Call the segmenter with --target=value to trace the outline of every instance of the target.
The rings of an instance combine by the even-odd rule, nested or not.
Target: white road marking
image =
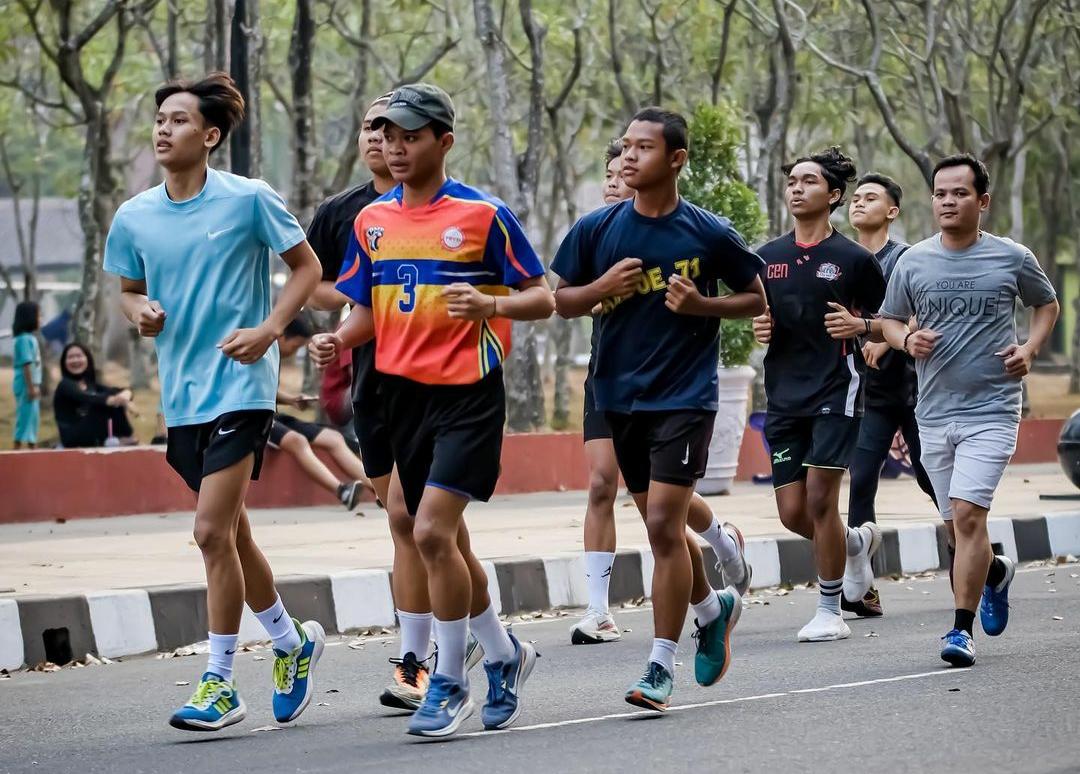
[[[668,712],[675,712],[706,708],[730,704],[758,701],[802,694],[854,688],[871,685],[935,677],[954,676],[969,671],[969,668],[944,668],[935,671],[909,674],[849,683],[834,684],[816,688],[800,689],[777,693],[773,693],[679,705],[671,707]],[[458,734],[459,737],[480,737],[517,732],[533,731],[635,717],[654,716],[659,713],[648,710],[639,710],[622,713],[614,713],[599,716],[513,727],[499,731],[483,731]]]

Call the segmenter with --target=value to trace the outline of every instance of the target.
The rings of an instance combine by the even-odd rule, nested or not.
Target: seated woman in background
[[[57,387],[54,398],[54,411],[61,442],[63,448],[103,447],[110,436],[117,438],[121,445],[133,445],[138,443],[126,414],[132,402],[132,391],[98,384],[92,356],[87,348],[78,343],[70,343],[63,350],[60,361],[62,377]]]

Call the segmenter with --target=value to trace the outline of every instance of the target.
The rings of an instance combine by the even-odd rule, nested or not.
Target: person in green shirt
[[[13,342],[13,363],[15,371],[13,382],[15,401],[14,448],[19,450],[24,444],[31,449],[36,447],[40,422],[40,394],[42,371],[40,349],[35,333],[40,326],[40,313],[38,304],[32,301],[23,301],[16,306],[12,328]]]

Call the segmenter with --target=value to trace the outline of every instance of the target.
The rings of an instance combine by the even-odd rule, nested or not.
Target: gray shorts
[[[921,461],[933,485],[942,519],[952,520],[952,499],[964,500],[989,510],[996,489],[1016,447],[1018,423],[1000,420],[984,422],[954,422],[943,425],[927,426],[920,423],[919,432],[922,445]]]

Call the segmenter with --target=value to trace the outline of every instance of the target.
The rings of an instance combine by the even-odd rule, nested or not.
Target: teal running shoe
[[[741,597],[735,589],[730,587],[716,593],[723,611],[716,619],[703,627],[696,624],[697,629],[693,636],[697,642],[695,661],[695,678],[700,686],[712,686],[723,677],[731,664],[731,642],[734,629],[739,620],[742,610]]]
[[[673,689],[673,675],[662,665],[650,660],[643,676],[625,695],[625,700],[630,704],[647,709],[663,712],[668,709]]]
[[[322,626],[316,621],[308,621],[303,624],[293,618],[294,623],[301,637],[301,645],[289,654],[274,648],[276,658],[273,669],[274,686],[273,707],[275,719],[281,723],[291,722],[304,711],[310,702],[314,689],[313,672],[324,648],[325,642],[325,634]]]
[[[239,696],[233,682],[224,680],[221,676],[211,672],[205,672],[190,700],[171,716],[169,723],[172,727],[184,730],[199,731],[216,731],[241,721],[246,715],[246,706]]]

